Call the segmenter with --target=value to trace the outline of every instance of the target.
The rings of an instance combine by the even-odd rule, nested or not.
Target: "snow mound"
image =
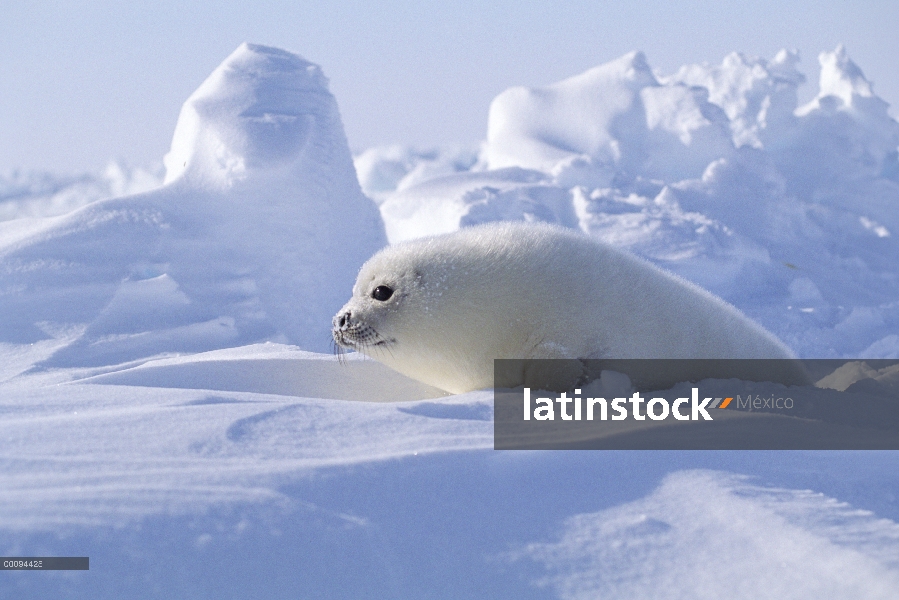
[[[561,598],[607,597],[612,598],[779,598],[892,598],[899,587],[899,524],[809,490],[781,489],[754,485],[745,478],[726,473],[703,471],[681,471],[668,475],[656,491],[642,499],[597,513],[581,514],[567,519],[559,541],[529,544],[520,554],[543,565],[549,573],[541,583],[551,586]]]
[[[387,242],[376,206],[361,193],[334,99],[318,67],[284,50],[244,44],[225,60],[185,103],[166,159],[166,186],[144,194],[95,202],[65,216],[35,222],[10,222],[0,229],[0,309],[6,316],[0,327],[0,342],[30,343],[44,339],[61,339],[67,343],[47,364],[110,364],[161,353],[202,351],[270,339],[296,344],[307,350],[328,350],[330,343],[330,319],[348,296],[360,264]]]
[[[544,88],[513,88],[500,94],[491,105],[486,142],[475,168],[379,191],[380,208],[391,242],[446,232],[491,220],[547,221],[574,228],[631,251],[706,288],[729,301],[776,334],[802,356],[887,358],[899,352],[895,332],[899,324],[899,241],[894,233],[899,230],[899,127],[858,66],[841,46],[818,57],[822,67],[817,98],[798,107],[797,89],[804,81],[797,52],[782,50],[771,60],[731,53],[718,65],[685,65],[670,77],[654,73],[642,53],[636,52]]]
[[[490,168],[520,166],[552,173],[566,180],[587,178],[597,187],[609,183],[616,172],[645,175],[666,179],[698,176],[711,160],[727,155],[732,149],[728,119],[720,107],[710,103],[706,89],[678,84],[663,85],[655,78],[642,52],[633,52],[619,59],[544,88],[512,88],[499,95],[491,104],[488,122],[486,156]]]
[[[762,148],[770,139],[769,135],[789,125],[797,104],[797,87],[805,81],[805,76],[796,69],[800,56],[794,51],[782,50],[770,61],[757,57],[748,57],[740,53],[732,53],[725,57],[720,65],[685,65],[672,76],[662,80],[670,84],[678,84],[707,89],[709,101],[723,109],[729,120],[733,143],[736,147],[747,146]]]

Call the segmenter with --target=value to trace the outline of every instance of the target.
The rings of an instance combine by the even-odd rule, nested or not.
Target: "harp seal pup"
[[[380,250],[361,267],[351,298],[332,320],[332,334],[337,346],[357,350],[410,377],[454,394],[494,386],[494,358],[533,359],[582,358],[748,358],[787,359],[795,357],[783,343],[729,304],[701,288],[636,257],[578,232],[550,224],[489,223],[444,235],[406,242]],[[513,376],[502,387],[512,387],[525,383]]]

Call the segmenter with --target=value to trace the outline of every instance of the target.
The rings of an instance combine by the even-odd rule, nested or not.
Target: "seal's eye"
[[[372,293],[372,298],[379,301],[386,301],[394,294],[394,290],[384,285],[380,285],[375,288]]]

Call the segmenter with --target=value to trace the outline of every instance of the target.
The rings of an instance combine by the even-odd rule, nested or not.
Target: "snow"
[[[718,294],[775,333],[803,357],[895,357],[892,329],[899,323],[897,279],[899,179],[899,126],[857,66],[840,46],[833,52],[821,52],[819,92],[813,101],[799,107],[796,90],[806,77],[798,71],[799,55],[783,49],[771,60],[732,53],[719,65],[686,65],[670,76],[655,73],[642,53],[635,52],[560,82],[540,88],[515,87],[499,94],[490,107],[487,136],[480,159],[471,169],[391,190],[381,187],[376,195],[391,243],[493,220],[539,220],[573,227],[630,250]],[[370,173],[391,159],[374,160],[375,148],[364,156]],[[852,314],[860,309],[871,315],[864,323]]]
[[[160,186],[163,178],[161,166],[151,168],[131,167],[112,160],[100,175],[85,173],[61,177],[50,173],[13,171],[5,176],[0,175],[0,221],[31,217],[41,217],[61,215],[94,201],[119,196],[135,194],[151,190]]]
[[[636,52],[558,83],[539,89],[513,88],[502,93],[491,103],[485,154],[491,169],[517,165],[550,172],[556,169],[567,173],[573,160],[590,163],[593,179],[604,173],[610,178],[617,171],[667,179],[697,176],[712,159],[726,155],[731,151],[727,117],[719,107],[710,103],[704,90],[682,85],[660,85],[642,53]]]
[[[353,165],[334,100],[318,67],[281,50],[243,44],[224,62],[185,103],[167,159],[166,185],[150,192],[95,202],[42,224],[40,232],[0,241],[0,271],[4,276],[0,306],[7,317],[0,331],[5,340],[29,344],[48,337],[75,336],[71,343],[48,360],[54,365],[97,365],[171,352],[197,352],[269,339],[298,344],[309,350],[328,351],[331,317],[343,303],[360,264],[386,242],[376,207],[363,195],[353,173]]]
[[[764,324],[803,357],[899,358],[899,153],[899,126],[844,48],[822,53],[818,95],[799,107],[796,88],[804,82],[796,53],[783,50],[770,60],[733,53],[719,65],[686,65],[670,76],[655,72],[639,51],[544,88],[512,88],[493,100],[481,148],[428,149],[382,146],[351,156],[328,81],[318,66],[286,51],[244,43],[184,102],[164,172],[111,165],[103,175],[8,174],[0,183],[0,555],[91,556],[90,572],[4,573],[3,591],[14,597],[132,598],[425,597],[585,597],[888,598],[899,588],[896,452],[494,452],[492,391],[449,396],[352,354],[339,361],[330,352],[330,318],[348,298],[358,267],[383,245],[499,219],[555,222],[624,247],[713,291]],[[858,364],[835,380],[869,372]]]
[[[405,378],[374,362],[352,359],[343,367],[328,357],[280,345],[266,344],[150,362],[99,375],[93,370],[72,370],[27,374],[4,386],[5,397],[15,396],[15,404],[4,406],[3,439],[17,453],[6,457],[7,467],[2,474],[3,506],[0,527],[45,529],[65,524],[113,525],[127,516],[187,511],[199,505],[266,500],[279,496],[269,482],[278,475],[332,465],[391,458],[417,452],[492,447],[492,428],[488,417],[443,426],[441,419],[429,418],[429,403],[396,402],[443,397],[444,393]],[[440,406],[487,406],[493,399],[488,391],[450,399]]]
[[[403,190],[416,184],[443,176],[478,168],[478,151],[464,148],[445,150],[436,149],[422,150],[395,145],[367,149],[354,158],[354,164],[360,184],[365,194],[380,204],[386,198],[385,193]]]
[[[562,598],[722,598],[738,590],[742,598],[892,598],[899,587],[899,565],[893,552],[899,539],[899,525],[812,491],[770,488],[748,482],[748,478],[714,472],[687,470],[668,475],[658,488],[644,498],[597,513],[575,515],[566,519],[560,539],[552,543],[529,543],[519,556],[541,563],[549,572],[544,581]],[[653,576],[645,576],[648,565]]]

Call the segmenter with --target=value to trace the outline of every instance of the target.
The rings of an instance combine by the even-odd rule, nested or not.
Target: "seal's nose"
[[[343,313],[335,316],[333,324],[340,330],[345,330],[348,326],[350,320],[351,314],[350,310]]]

